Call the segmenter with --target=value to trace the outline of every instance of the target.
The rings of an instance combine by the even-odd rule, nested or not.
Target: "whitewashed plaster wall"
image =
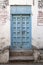
[[[0,21],[0,50],[2,48],[10,45],[10,20],[9,20],[9,16],[8,13],[9,13],[9,7],[7,7],[7,16],[6,15],[7,18],[5,22],[4,20],[2,21],[3,17],[4,14],[6,14],[6,13],[3,12],[3,10],[1,11],[2,12],[0,15],[1,17],[2,18]],[[4,14],[3,14],[4,13]],[[3,15],[2,14],[3,14]]]
[[[4,0],[0,0],[0,63],[4,63],[8,62],[9,58],[9,51],[10,50],[6,49],[5,50],[3,49],[7,47],[10,46],[10,24],[9,11],[9,5],[6,6],[4,3]],[[4,50],[4,51],[3,52],[3,50]]]
[[[38,24],[38,19],[37,21],[38,17],[38,10],[39,12],[38,4],[38,0],[34,0],[34,5],[32,9],[33,16],[32,23],[32,42],[33,40],[32,44],[38,48],[43,48],[43,26],[41,25],[42,26],[36,24]],[[41,24],[41,23],[40,22],[40,24]]]
[[[9,4],[12,5],[32,5],[33,4],[33,0],[9,0]]]
[[[10,16],[9,10],[10,12],[9,7],[9,1],[7,0],[0,0],[0,49],[4,48],[5,47],[10,45],[10,21],[9,14]],[[8,4],[5,4],[6,3]]]

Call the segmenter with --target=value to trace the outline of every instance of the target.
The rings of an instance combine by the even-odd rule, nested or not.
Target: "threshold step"
[[[14,50],[10,49],[10,52],[33,52],[33,50]]]
[[[10,57],[10,60],[34,60],[33,56],[18,56],[16,57]]]
[[[32,56],[33,55],[33,51],[31,50],[11,50],[10,52],[10,56]]]

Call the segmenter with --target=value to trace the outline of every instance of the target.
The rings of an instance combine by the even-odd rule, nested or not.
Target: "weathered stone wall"
[[[1,51],[5,49],[4,48],[8,47],[10,44],[10,40],[9,42],[10,38],[10,32],[8,31],[10,31],[9,27],[10,29],[9,24],[10,24],[9,17],[9,5],[8,0],[0,0],[0,63],[4,62],[2,63],[8,62],[9,58],[9,50],[7,49],[4,51],[3,52]]]
[[[7,63],[9,60],[9,50],[5,50],[4,52],[0,52],[0,63]]]

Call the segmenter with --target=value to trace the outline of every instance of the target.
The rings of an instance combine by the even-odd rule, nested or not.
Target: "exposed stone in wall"
[[[38,0],[38,6],[39,8],[43,8],[43,0]]]
[[[5,7],[9,5],[9,1],[7,0],[0,0],[0,8],[7,8]]]
[[[34,49],[34,53],[33,54],[35,63],[36,62],[40,62],[40,54],[39,50]]]
[[[39,11],[38,14],[38,25],[39,23],[43,25],[43,12],[41,11]]]
[[[4,1],[0,1],[1,2],[0,7],[0,14],[1,12],[0,16],[0,20],[1,24],[6,23],[6,21],[8,17],[7,6],[6,1],[9,1],[7,0],[2,0]]]
[[[0,53],[0,63],[7,63],[9,59],[9,50],[6,50],[2,53]]]
[[[42,27],[43,23],[43,0],[38,0],[38,15],[37,22],[38,20],[38,25],[41,25]]]

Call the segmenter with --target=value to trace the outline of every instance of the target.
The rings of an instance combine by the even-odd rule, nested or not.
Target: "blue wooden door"
[[[13,49],[30,49],[31,47],[31,15],[14,15],[13,13],[12,17],[11,26],[11,45]]]

